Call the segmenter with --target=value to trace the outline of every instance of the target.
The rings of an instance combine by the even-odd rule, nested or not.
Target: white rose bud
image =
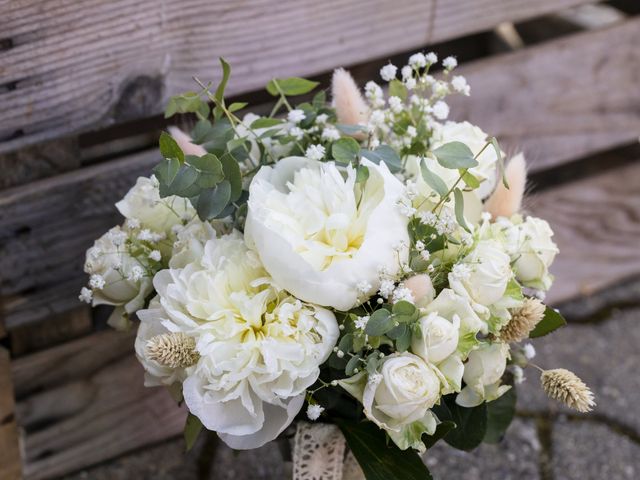
[[[549,273],[549,268],[559,250],[552,240],[553,232],[546,221],[535,217],[527,217],[524,223],[518,226],[521,242],[519,250],[516,254],[514,266],[516,277],[523,285],[541,290],[548,290],[551,285],[553,278]]]
[[[419,328],[413,336],[411,347],[412,351],[427,361],[436,364],[448,357],[456,350],[458,343],[460,323],[460,318],[455,314],[453,318],[453,322],[439,315],[435,312],[431,312],[427,316],[423,317],[419,320]]]
[[[467,363],[465,364],[463,378],[466,384],[456,399],[456,403],[469,408],[480,404],[484,401],[490,401],[499,397],[511,387],[504,385],[500,385],[500,380],[505,371],[507,360],[509,356],[509,345],[502,343],[486,343],[481,345],[479,349],[472,351],[469,355]]]

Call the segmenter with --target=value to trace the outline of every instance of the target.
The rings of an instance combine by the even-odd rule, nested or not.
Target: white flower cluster
[[[444,403],[466,409],[497,399],[512,387],[504,382],[505,372],[518,383],[523,377],[522,369],[536,354],[531,345],[511,349],[509,342],[525,340],[538,319],[523,318],[545,309],[530,297],[543,296],[553,283],[549,268],[558,251],[546,221],[512,211],[510,215],[496,214],[490,206],[497,193],[505,194],[499,174],[503,154],[480,128],[467,122],[446,121],[450,110],[444,99],[450,93],[470,94],[465,78],[451,74],[458,64],[454,56],[443,59],[439,75],[432,71],[439,61],[435,53],[416,53],[400,68],[388,63],[379,71],[388,91],[372,81],[366,84],[363,97],[352,80],[346,84],[347,102],[334,87],[333,109],[317,100],[294,107],[283,96],[277,105],[287,105],[286,119],[229,116],[234,139],[223,138],[231,151],[222,161],[239,154],[242,177],[234,185],[238,192],[219,216],[226,219],[206,221],[198,217],[203,197],[162,196],[156,178],[140,178],[117,206],[126,221],[107,232],[87,251],[85,269],[90,279],[79,295],[82,301],[116,306],[110,324],[123,328],[135,312],[140,320],[135,351],[146,372],[146,384],[170,387],[200,421],[235,449],[255,448],[277,437],[302,410],[311,421],[334,414],[317,391],[333,387],[345,402],[360,403],[363,415],[386,432],[399,448],[424,450],[423,434],[432,435],[440,421],[433,408]],[[199,180],[209,188],[212,174]]]

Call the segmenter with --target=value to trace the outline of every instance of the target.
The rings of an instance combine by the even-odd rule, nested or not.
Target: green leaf
[[[227,151],[220,159],[225,179],[229,181],[231,188],[231,194],[230,201],[234,202],[239,199],[242,193],[242,176],[238,162],[232,154]]]
[[[174,180],[180,168],[180,162],[175,158],[166,158],[157,165],[153,170],[154,173],[160,182],[166,185],[170,185]]]
[[[460,171],[459,172],[462,178],[465,183],[469,188],[474,189],[478,188],[480,185],[480,183],[476,177],[468,171],[464,169],[460,169]]]
[[[365,183],[369,177],[369,171],[368,167],[364,166],[360,166],[357,168],[356,175],[356,183]]]
[[[497,399],[487,403],[487,428],[484,439],[485,443],[498,443],[501,439],[514,418],[516,407],[516,392],[513,387]]]
[[[348,352],[352,350],[353,346],[353,334],[351,333],[346,333],[340,340],[338,344],[338,349],[343,352]]]
[[[312,100],[312,106],[316,109],[320,109],[326,106],[326,94],[324,90],[321,90],[315,94]]]
[[[186,159],[187,163],[195,169],[198,175],[196,183],[200,188],[212,188],[224,179],[222,164],[215,155],[208,153],[202,156],[187,156]]]
[[[372,314],[365,328],[365,334],[372,336],[378,336],[383,335],[393,328],[395,325],[395,321],[388,310],[384,309],[379,309]]]
[[[397,79],[393,79],[389,84],[389,96],[394,96],[398,97],[404,101],[408,95],[408,91],[405,85],[401,81]]]
[[[400,158],[396,151],[391,147],[387,145],[381,145],[372,151],[364,149],[360,150],[360,155],[366,158],[377,165],[383,162],[387,165],[390,171],[394,173],[400,171],[402,168],[402,163]]]
[[[486,402],[480,405],[472,408],[461,407],[455,403],[455,395],[448,395],[443,398],[440,405],[435,406],[433,410],[441,421],[451,421],[456,424],[456,428],[448,433],[444,438],[447,443],[455,448],[462,450],[469,451],[477,447],[483,441],[487,427],[487,411]]]
[[[179,170],[171,184],[167,184],[170,194],[182,196],[188,196],[190,187],[192,187],[198,178],[198,172],[189,165],[183,165]]]
[[[427,449],[431,448],[438,441],[443,438],[452,430],[456,428],[455,422],[447,420],[449,421],[444,421],[438,424],[435,431],[432,435],[423,435],[423,441]]]
[[[342,133],[353,136],[354,135],[362,133],[366,133],[366,129],[364,126],[358,125],[357,125],[336,124],[335,127]]]
[[[499,169],[503,184],[505,188],[509,189],[508,181],[505,175],[505,168],[504,159],[502,155],[502,152],[499,145],[497,139],[491,136],[490,141],[496,153],[498,159],[498,163]]]
[[[280,119],[263,117],[257,119],[251,124],[251,128],[254,129],[269,128],[278,125],[280,125],[284,122]]]
[[[359,367],[361,358],[358,356],[354,356],[349,359],[345,368],[345,373],[347,376],[351,376],[355,373],[354,370]]]
[[[402,337],[409,328],[406,324],[400,324],[396,326],[395,326],[390,330],[385,334],[391,339],[394,340],[400,339],[398,338]]]
[[[228,108],[229,112],[233,113],[246,107],[249,104],[246,102],[233,102]]]
[[[278,79],[274,79],[269,82],[266,87],[267,91],[273,96],[279,96],[279,90],[286,96],[293,96],[305,94],[311,91],[320,84],[317,82],[298,77],[289,77],[291,78]]]
[[[208,188],[202,191],[198,198],[196,209],[199,217],[202,221],[214,219],[223,212],[229,201],[231,194],[231,185],[226,179],[213,188]]]
[[[165,110],[165,118],[169,118],[177,113],[194,113],[204,111],[202,106],[207,104],[201,100],[199,92],[186,92],[185,93],[171,97]]]
[[[464,215],[464,200],[462,192],[459,188],[454,188],[455,209],[455,213],[456,219],[459,225],[463,227],[468,233],[470,230],[466,222]]]
[[[186,445],[186,450],[189,451],[194,445],[199,435],[203,428],[201,421],[197,417],[190,413],[188,413],[184,429],[184,437]]]
[[[159,139],[159,145],[160,151],[163,157],[169,159],[173,158],[177,159],[180,163],[184,163],[184,154],[179,146],[173,137],[166,132],[162,132]]]
[[[217,88],[214,94],[214,98],[216,99],[218,103],[223,103],[224,92],[228,81],[230,76],[231,70],[230,65],[223,59],[225,58],[220,57],[219,60],[222,67],[223,74],[222,79]]]
[[[392,308],[393,315],[400,315],[413,316],[417,309],[416,309],[415,305],[405,300],[402,300],[395,303]]]
[[[432,151],[441,166],[448,168],[453,169],[466,168],[476,167],[479,163],[474,159],[474,155],[467,145],[458,141],[453,141],[445,144]]]
[[[332,155],[335,160],[342,163],[350,164],[357,158],[360,150],[360,146],[357,141],[352,138],[341,138],[333,143],[331,149]]]
[[[408,350],[411,344],[412,335],[411,334],[411,329],[405,325],[406,328],[400,336],[396,341],[396,351],[403,352]]]
[[[440,197],[444,198],[448,192],[448,188],[443,180],[436,174],[429,169],[426,164],[426,161],[422,160],[420,164],[421,172],[422,176],[425,181]]]
[[[337,418],[336,422],[343,433],[348,445],[361,467],[367,480],[432,480],[431,474],[416,452],[411,449],[401,450],[393,443],[388,441],[385,433],[370,421],[358,423]]]
[[[537,338],[548,334],[561,327],[565,326],[567,323],[563,316],[558,312],[547,305],[545,311],[543,318],[529,334],[529,338]]]

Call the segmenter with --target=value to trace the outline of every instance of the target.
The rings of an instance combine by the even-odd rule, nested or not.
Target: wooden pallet
[[[472,86],[472,97],[452,100],[452,117],[469,120],[499,138],[508,151],[524,150],[540,188],[527,202],[527,210],[550,221],[562,253],[552,268],[557,280],[548,300],[555,304],[606,288],[640,273],[637,240],[640,230],[640,149],[632,146],[640,133],[640,89],[636,88],[640,62],[640,20],[635,9],[624,7],[616,23],[591,30],[563,14],[561,38],[550,38],[548,14],[588,2],[584,0],[485,0],[371,1],[251,0],[235,6],[221,0],[185,0],[161,6],[150,0],[102,2],[98,0],[0,0],[0,158],[0,339],[10,350],[0,347],[0,478],[50,479],[180,434],[185,414],[163,390],[143,388],[141,368],[132,354],[132,336],[94,329],[100,322],[76,299],[79,288],[86,280],[82,272],[83,253],[96,237],[121,220],[113,206],[139,175],[146,175],[158,158],[155,147],[164,100],[174,93],[192,88],[192,74],[216,81],[216,56],[225,56],[234,66],[230,92],[260,102],[267,97],[256,92],[274,75],[315,76],[325,83],[333,67],[353,64],[361,79],[370,78],[389,57],[433,44],[440,53],[452,51],[475,59],[459,68]],[[520,29],[524,37],[506,38]],[[500,35],[488,33],[501,24]],[[515,22],[516,28],[505,28],[504,22]]]

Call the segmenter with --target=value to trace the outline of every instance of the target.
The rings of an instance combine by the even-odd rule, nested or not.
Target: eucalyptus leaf
[[[415,313],[417,309],[415,305],[405,300],[402,300],[395,303],[392,308],[393,315],[404,315],[411,316]]]
[[[391,147],[387,145],[381,145],[372,151],[365,149],[361,149],[360,155],[365,158],[376,164],[385,163],[391,172],[395,173],[402,169],[402,163],[400,158],[396,151]]]
[[[364,126],[358,125],[336,124],[335,127],[342,133],[353,136],[354,135],[364,133],[366,132],[366,128]]]
[[[369,177],[369,171],[368,167],[364,166],[359,166],[356,171],[356,183],[365,183]]]
[[[361,358],[358,356],[354,356],[349,359],[345,368],[345,373],[347,376],[351,376],[355,373],[354,370],[359,367]]]
[[[395,325],[395,321],[388,310],[384,309],[379,309],[372,314],[365,328],[365,334],[372,336],[378,336],[383,335],[393,328]]]
[[[321,90],[314,95],[312,102],[313,107],[318,110],[322,108],[326,105],[326,94],[324,90]]]
[[[233,113],[246,107],[249,104],[246,102],[233,102],[228,108],[229,112]]]
[[[342,138],[336,141],[332,145],[331,150],[334,160],[342,163],[349,164],[356,160],[360,150],[360,146],[357,141],[352,138],[348,137],[346,138]]]
[[[268,128],[273,127],[277,125],[282,125],[283,121],[281,119],[273,118],[262,117],[257,119],[251,123],[251,129],[257,129]]]
[[[170,185],[174,180],[180,168],[180,162],[175,158],[166,158],[157,165],[153,170],[159,182],[166,185]]]
[[[407,327],[396,341],[396,350],[399,352],[404,352],[408,350],[411,344],[412,335],[411,333],[411,329],[405,325],[403,326]]]
[[[202,191],[199,195],[196,208],[199,218],[204,221],[213,219],[223,212],[229,201],[231,194],[231,185],[226,179],[212,188],[208,188]]]
[[[223,74],[221,81],[218,86],[214,94],[214,98],[216,99],[218,103],[223,103],[224,92],[230,76],[231,70],[230,65],[223,59],[225,58],[220,57],[219,60],[222,68]]]
[[[367,480],[432,480],[432,476],[418,454],[413,449],[401,450],[392,442],[388,442],[385,432],[371,422],[355,422],[337,418],[336,422],[344,435],[347,443],[361,467]]]
[[[473,153],[466,144],[458,141],[454,141],[445,144],[433,150],[433,154],[436,156],[438,163],[444,167],[449,169],[470,168],[477,166],[478,164],[474,157]]]
[[[187,451],[191,450],[195,443],[199,435],[203,428],[201,421],[194,414],[188,413],[183,433]]]
[[[466,222],[464,215],[464,198],[462,192],[458,187],[454,189],[455,210],[455,214],[458,224],[468,232],[470,231],[469,227]]]
[[[436,174],[429,169],[426,164],[426,161],[423,159],[420,163],[422,177],[425,181],[440,197],[444,198],[448,192],[448,188],[444,181]]]
[[[232,154],[227,151],[219,160],[222,166],[225,179],[229,181],[231,188],[231,194],[230,201],[234,202],[239,199],[242,193],[242,176],[238,162]]]
[[[160,151],[163,157],[169,159],[173,158],[177,159],[180,163],[184,163],[184,154],[179,146],[173,137],[166,132],[162,132],[159,139],[159,145]]]
[[[271,80],[267,85],[266,88],[269,94],[273,96],[279,96],[279,90],[286,96],[294,96],[308,93],[318,86],[319,82],[312,81],[298,77],[289,77],[291,78],[275,79]]]
[[[170,194],[187,197],[191,195],[190,187],[193,187],[198,177],[198,173],[194,168],[189,165],[183,165],[179,170],[171,184],[167,184]]]
[[[342,351],[343,352],[348,352],[352,350],[353,346],[353,334],[351,333],[346,333],[340,340],[338,344],[338,350]]]
[[[224,179],[222,164],[214,154],[208,153],[202,156],[187,156],[186,159],[187,163],[195,169],[198,175],[196,181],[196,183],[199,187],[204,189],[213,187]]]
[[[558,312],[547,305],[546,307],[543,318],[529,334],[529,338],[535,338],[544,336],[566,325],[567,323],[563,316]]]

